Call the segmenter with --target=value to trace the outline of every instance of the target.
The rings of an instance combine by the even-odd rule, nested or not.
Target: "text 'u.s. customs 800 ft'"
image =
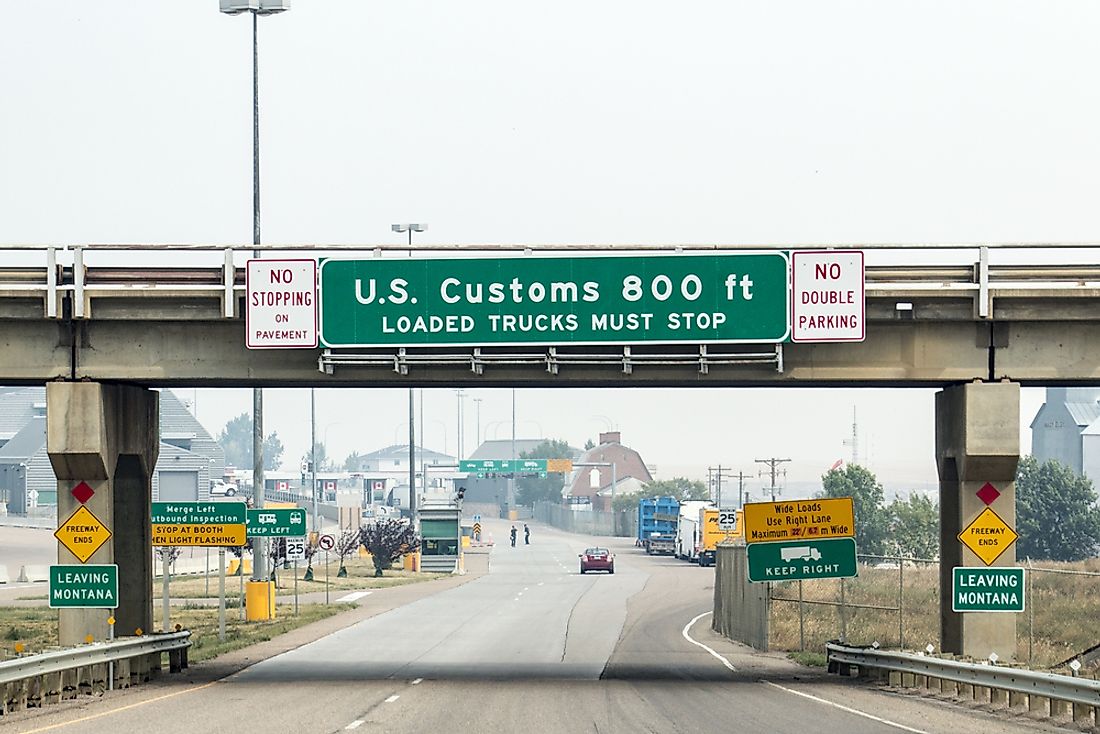
[[[740,252],[731,254],[573,257],[543,257],[523,256],[496,258],[322,260],[320,270],[321,342],[325,347],[526,345],[535,344],[781,342],[788,338],[790,325],[789,260],[786,252]]]

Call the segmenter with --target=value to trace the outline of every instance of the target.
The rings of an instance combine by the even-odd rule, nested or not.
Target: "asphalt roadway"
[[[936,732],[971,733],[1055,731],[1046,725],[914,696],[896,694],[794,664],[779,654],[758,654],[710,631],[714,571],[669,558],[646,556],[626,541],[612,541],[617,573],[580,575],[577,554],[595,540],[534,525],[531,546],[508,547],[506,523],[489,522],[487,528],[499,541],[488,557],[487,572],[437,583],[406,586],[363,598],[359,608],[261,645],[131,689],[2,717],[4,731],[78,734],[151,731],[159,734],[254,731],[298,733],[346,732],[702,732]]]

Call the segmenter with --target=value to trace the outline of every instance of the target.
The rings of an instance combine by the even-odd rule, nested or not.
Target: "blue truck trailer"
[[[647,555],[664,554],[673,555],[675,551],[678,519],[680,502],[675,498],[668,496],[640,499],[638,511],[638,529],[637,544],[645,549]]]

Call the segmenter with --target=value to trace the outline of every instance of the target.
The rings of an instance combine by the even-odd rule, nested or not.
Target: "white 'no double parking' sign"
[[[865,294],[864,257],[862,251],[792,252],[792,308],[791,341],[796,342],[828,342],[863,341],[865,337]]]

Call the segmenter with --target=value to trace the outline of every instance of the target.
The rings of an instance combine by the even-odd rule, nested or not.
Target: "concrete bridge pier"
[[[119,606],[115,614],[115,636],[133,635],[135,630],[152,631],[151,480],[159,449],[159,393],[145,388],[87,382],[56,382],[47,384],[47,450],[58,481],[58,523],[60,528],[82,505],[72,492],[83,481],[95,492],[83,504],[111,533],[111,537],[84,562],[90,564],[118,564]],[[62,646],[83,643],[88,634],[98,641],[107,638],[109,609],[60,609],[59,641]],[[81,560],[58,543],[58,564],[82,565]]]
[[[950,387],[936,393],[936,454],[938,470],[941,523],[940,560],[941,649],[945,652],[985,659],[995,652],[1003,661],[1016,658],[1016,615],[1011,613],[957,613],[952,611],[952,569],[957,566],[985,567],[985,563],[961,543],[958,535],[988,506],[1010,527],[1015,529],[1015,477],[1020,449],[1019,441],[1020,385],[1012,382],[987,383],[975,382]],[[994,566],[1014,566],[1016,558],[1014,545],[995,559]],[[987,490],[984,501],[978,494],[988,482],[999,494],[994,498]]]

